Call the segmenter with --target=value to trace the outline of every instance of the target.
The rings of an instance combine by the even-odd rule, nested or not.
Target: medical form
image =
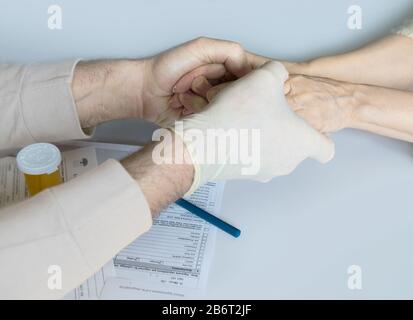
[[[115,270],[118,277],[117,281],[111,280],[103,292],[103,298],[120,298],[124,299],[147,298],[167,299],[189,297],[201,297],[205,288],[209,270],[213,255],[217,229],[206,222],[176,205],[172,204],[155,220],[151,229],[118,254],[114,259]],[[217,214],[220,206],[223,187],[223,183],[210,182],[197,190],[188,200],[207,211]]]

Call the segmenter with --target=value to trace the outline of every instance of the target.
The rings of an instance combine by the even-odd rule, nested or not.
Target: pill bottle
[[[46,189],[52,187],[61,183],[62,181],[59,168],[62,159],[59,149],[55,146],[48,143],[37,143],[24,147],[17,155],[17,165],[19,170],[24,174],[26,186],[30,197]]]

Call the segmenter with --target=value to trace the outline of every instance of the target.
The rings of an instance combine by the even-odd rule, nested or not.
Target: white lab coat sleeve
[[[82,130],[71,91],[71,84],[73,76],[73,72],[78,60],[71,60],[56,63],[46,64],[19,65],[11,64],[0,64],[0,150],[20,147],[37,142],[48,142],[87,138],[90,136]]]
[[[45,191],[26,201],[0,210],[0,299],[58,299],[80,284],[99,269],[124,247],[150,228],[152,221],[150,211],[140,187],[117,161],[109,160],[97,168],[62,185]],[[71,90],[72,77],[77,60],[56,63],[29,65],[0,65],[0,150],[20,147],[31,143],[85,138],[89,137],[81,128]]]
[[[150,211],[140,187],[117,161],[109,160],[100,166],[64,184],[44,191],[26,201],[0,210],[0,299],[57,299],[62,297],[97,271],[123,248],[151,227],[152,221]]]

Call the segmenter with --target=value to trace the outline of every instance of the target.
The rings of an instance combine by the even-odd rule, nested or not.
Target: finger
[[[182,93],[186,92],[190,90],[193,82],[197,77],[203,76],[208,79],[217,79],[222,77],[227,73],[225,66],[222,64],[206,64],[208,65],[203,65],[193,70],[182,77],[176,84],[173,91],[177,93]]]
[[[174,109],[182,107],[182,105],[177,94],[175,94],[170,98],[169,103],[169,107]]]
[[[208,79],[208,80],[212,86],[220,85],[221,84],[225,82],[229,82],[236,81],[238,78],[236,76],[229,72],[226,72],[225,75],[219,78],[215,79]]]
[[[290,79],[289,81],[288,79],[284,84],[284,94],[287,95],[291,92],[292,88]]]
[[[229,82],[237,80],[238,78],[231,73],[230,72],[226,72],[224,76],[220,79],[221,81],[221,82],[217,84],[219,84],[223,82]]]
[[[229,85],[231,84],[231,82],[227,82],[216,86],[212,87],[207,93],[206,97],[209,102],[213,100],[218,93],[224,89]]]
[[[211,85],[213,87],[220,84],[227,81],[222,80],[225,78],[221,77],[223,78],[213,79],[208,79],[208,81]]]
[[[200,76],[200,77],[195,78],[193,82],[192,83],[191,89],[197,94],[202,97],[206,98],[207,93],[212,87],[212,86],[209,82],[204,76]]]
[[[185,116],[195,113],[187,109],[184,109],[182,113],[183,116]]]
[[[183,93],[179,94],[179,99],[182,104],[188,111],[193,112],[198,112],[202,110],[208,103],[205,99],[191,92],[186,92],[188,93]]]
[[[248,73],[251,69],[246,52],[240,44],[235,42],[230,41],[207,38],[202,38],[198,40],[200,47],[204,49],[201,51],[204,55],[205,59],[210,63],[219,63],[224,64],[227,70],[238,77],[241,77]]]
[[[174,54],[180,54],[184,56],[189,52],[193,52],[195,54],[190,55],[179,69],[182,74],[186,74],[199,67],[204,65],[219,64],[224,65],[225,69],[240,78],[252,70],[248,61],[247,54],[240,44],[230,41],[207,38],[203,37],[189,42],[175,49]],[[185,87],[181,90],[181,83],[178,87],[176,84],[175,91],[181,93],[187,91],[190,86]],[[189,82],[191,85],[195,75]],[[187,86],[189,84],[184,82]]]
[[[178,120],[181,116],[182,114],[183,108],[178,108],[172,109],[174,108],[168,108],[165,112],[161,113],[154,122],[160,126],[166,128],[164,127],[168,127],[174,123],[174,121]]]
[[[254,54],[250,52],[246,52],[247,58],[248,61],[252,69],[256,69],[259,68],[267,62],[272,60],[272,59],[262,56]]]

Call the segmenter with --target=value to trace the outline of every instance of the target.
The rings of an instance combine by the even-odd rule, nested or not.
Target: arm
[[[82,128],[92,128],[102,123],[113,120],[118,120],[132,118],[145,118],[142,98],[141,93],[143,89],[145,76],[144,71],[145,60],[96,60],[98,61],[79,62],[76,67],[71,85],[74,100],[79,118],[80,124]]]
[[[121,61],[80,62],[72,60],[63,62],[48,64],[26,65],[0,65],[0,108],[2,116],[0,120],[0,150],[21,147],[28,144],[38,142],[88,138],[91,130],[81,128],[90,128],[102,122],[129,117],[142,117],[142,105],[139,100],[143,79],[143,70],[141,62]]]
[[[70,61],[48,64],[20,65],[0,65],[0,109],[2,117],[0,119],[0,150],[20,147],[34,142],[57,141],[87,138],[91,132],[90,128],[106,121],[129,118],[141,118],[166,126],[182,116],[183,107],[176,98],[173,91],[177,83],[185,74],[202,66],[213,66],[213,70],[227,71],[238,76],[245,75],[250,69],[246,53],[239,44],[223,40],[199,38],[167,51],[151,58],[139,60],[114,60],[83,62]],[[202,69],[199,74],[206,73]]]
[[[289,92],[288,97],[290,104],[296,112],[302,116],[316,128],[322,132],[333,132],[348,127],[364,130],[398,139],[413,142],[413,95],[413,75],[411,71],[413,67],[413,24],[412,20],[399,29],[396,34],[392,35],[352,52],[330,57],[322,57],[306,63],[292,64],[290,69],[291,73],[307,75],[292,77],[289,82]]]
[[[379,87],[365,86],[357,86],[355,93],[356,104],[354,108],[349,126],[350,127],[367,131],[397,139],[406,141],[413,142],[413,93]]]
[[[413,58],[413,39],[402,35],[392,35],[372,43],[360,49],[343,54],[318,58],[308,62],[295,64],[288,70],[294,74],[300,74],[334,79],[347,82],[387,87],[396,89],[413,91]]]
[[[57,187],[49,189],[24,202],[0,210],[0,255],[1,259],[0,270],[0,299],[53,299],[60,298],[80,284],[98,270],[122,249],[151,227],[152,219],[160,210],[183,195],[189,188],[192,182],[193,170],[192,165],[155,165],[151,159],[153,144],[122,162],[123,168],[117,161],[109,160],[99,167]],[[60,266],[62,271],[62,290],[52,290],[48,288],[48,268],[52,265]]]
[[[176,163],[172,157],[170,164],[155,164],[153,160],[152,154],[156,144],[152,143],[136,153],[125,159],[121,162],[127,171],[138,183],[142,190],[153,216],[158,214],[161,210],[183,196],[190,188],[193,180],[194,172],[194,168],[190,161],[183,163]],[[173,144],[171,141],[170,146],[173,154],[177,152],[181,152],[186,159],[190,159],[186,149],[181,148],[177,151],[176,147],[183,144]],[[174,140],[175,135],[171,132],[172,140]],[[167,148],[169,146],[162,145]]]

